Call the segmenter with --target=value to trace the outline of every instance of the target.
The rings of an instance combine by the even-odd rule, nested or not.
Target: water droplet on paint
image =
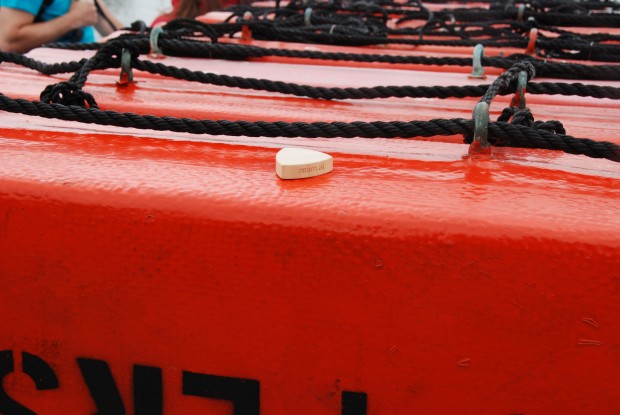
[[[378,269],[382,269],[384,266],[384,262],[380,259],[376,259],[375,262],[375,267]]]

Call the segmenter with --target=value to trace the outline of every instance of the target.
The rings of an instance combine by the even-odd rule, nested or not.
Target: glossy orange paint
[[[134,414],[134,365],[162,368],[163,414],[232,414],[230,402],[183,395],[183,371],[257,380],[260,385],[260,414],[340,415],[342,391],[367,393],[369,414],[517,414],[556,413],[615,414],[620,402],[617,388],[620,372],[620,166],[616,163],[548,151],[496,148],[489,158],[468,158],[463,144],[407,140],[234,138],[129,130],[0,113],[0,329],[0,351],[13,350],[17,371],[4,379],[3,387],[10,397],[41,415],[98,412],[78,366],[78,359],[96,359],[108,363],[127,413]],[[392,100],[325,102],[198,85],[137,73],[137,85],[116,89],[117,71],[102,71],[91,76],[86,87],[106,109],[207,118],[287,120],[421,119],[469,116],[474,100]],[[473,82],[461,74],[334,68],[329,76],[318,67],[257,62],[241,63],[165,58],[167,64],[232,74],[345,86],[384,84],[449,84]],[[560,118],[575,135],[618,141],[618,106],[612,101],[527,96],[537,119]],[[304,146],[333,154],[335,167],[329,175],[285,182],[275,176],[275,153],[284,146]],[[44,86],[57,80],[4,64],[0,66],[0,92],[33,100]],[[46,360],[58,378],[58,388],[39,392],[20,370],[22,350]],[[51,51],[37,50],[33,56],[55,61]]]
[[[465,146],[449,145],[439,154],[434,143],[420,143],[414,159],[335,153],[336,169],[331,175],[300,181],[280,181],[273,172],[274,148],[176,141],[94,133],[82,128],[79,132],[29,132],[17,129],[0,129],[0,216],[2,220],[0,273],[2,277],[0,339],[3,349],[34,353],[47,361],[59,376],[59,390],[34,392],[28,378],[13,375],[4,381],[9,395],[41,414],[88,413],[95,409],[76,364],[76,357],[108,361],[126,405],[131,408],[131,368],[135,364],[164,368],[164,410],[166,414],[221,413],[221,404],[181,395],[181,370],[254,379],[260,381],[261,413],[276,414],[339,414],[341,390],[368,392],[368,413],[402,412],[448,414],[578,412],[610,415],[618,406],[617,381],[620,369],[620,314],[616,305],[620,294],[620,232],[619,171],[609,168],[608,175],[535,165],[525,150],[522,163],[513,153],[487,161],[462,160]],[[600,327],[584,323],[592,318]]]

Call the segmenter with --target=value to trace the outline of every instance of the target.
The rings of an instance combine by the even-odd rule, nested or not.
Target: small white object
[[[283,179],[294,179],[307,178],[322,175],[333,171],[333,157],[328,154],[313,150],[298,148],[284,148],[277,153],[276,158],[276,172],[279,177]]]

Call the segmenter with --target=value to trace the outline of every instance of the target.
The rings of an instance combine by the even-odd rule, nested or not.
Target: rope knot
[[[528,108],[520,109],[517,107],[508,107],[503,110],[501,114],[496,121],[501,122],[509,122],[513,124],[521,125],[533,128],[535,124],[534,118],[531,112]]]
[[[566,131],[560,121],[552,120],[544,122],[542,121],[535,121],[533,116],[528,108],[520,109],[517,107],[506,107],[496,121],[501,122],[509,122],[510,124],[521,125],[531,128],[547,131],[556,134],[566,134]]]
[[[528,82],[535,77],[536,72],[534,66],[531,62],[527,61],[521,61],[514,64],[496,80],[500,82],[500,93],[504,93],[508,90],[513,92],[516,88],[516,83],[520,72],[525,71],[527,74],[527,80]]]
[[[67,82],[61,82],[57,84],[48,85],[40,95],[40,100],[45,103],[52,104],[60,104],[68,106],[72,105],[87,108],[99,108],[93,96],[90,94],[81,90],[75,83]]]

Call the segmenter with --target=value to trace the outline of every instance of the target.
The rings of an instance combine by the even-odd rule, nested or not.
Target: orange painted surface
[[[12,375],[5,380],[6,391],[19,402],[42,414],[95,413],[94,406],[75,359],[99,359],[108,362],[126,406],[132,408],[132,365],[163,367],[165,414],[223,413],[222,402],[181,395],[181,372],[186,371],[253,379],[260,382],[260,407],[263,414],[339,414],[341,390],[368,393],[368,413],[542,413],[571,412],[611,415],[620,404],[616,386],[620,368],[620,317],[617,305],[620,288],[620,216],[618,168],[603,175],[519,164],[509,158],[477,163],[461,160],[465,146],[448,145],[443,154],[408,159],[335,153],[336,169],[331,175],[300,181],[280,181],[274,174],[275,148],[175,141],[83,132],[32,132],[16,129],[1,129],[0,214],[2,220],[0,273],[4,287],[0,294],[0,339],[3,349],[33,353],[51,364],[61,384],[57,390],[35,392],[27,377]],[[432,154],[435,144],[425,143],[423,149]]]
[[[620,404],[620,164],[550,151],[498,148],[490,158],[468,159],[458,136],[431,141],[342,139],[268,139],[200,136],[112,128],[0,113],[0,316],[0,375],[8,372],[0,389],[0,411],[10,398],[40,415],[106,413],[95,402],[107,390],[107,413],[185,415],[233,413],[231,401],[190,396],[199,393],[238,398],[235,415],[342,415],[342,392],[366,393],[367,411],[355,406],[346,415],[415,414],[615,414]],[[105,109],[205,118],[324,121],[422,119],[470,116],[475,100],[386,100],[327,102],[194,84],[138,73],[135,87],[116,89],[117,70],[94,73],[86,87]],[[473,83],[462,74],[338,68],[325,72],[322,67],[259,62],[239,63],[166,58],[165,62],[183,67],[322,85],[359,86],[390,84],[447,85]],[[619,141],[618,105],[613,101],[527,96],[536,119],[561,118],[572,135]],[[335,170],[328,175],[297,181],[282,181],[275,174],[275,155],[281,147],[297,145],[333,154]],[[45,85],[58,81],[6,64],[0,66],[0,92],[33,100]],[[58,379],[39,391],[22,371],[24,357],[28,373],[40,373],[24,351],[43,360]],[[217,376],[221,390],[190,390],[196,377]],[[79,57],[38,49],[32,55],[49,61]],[[492,104],[495,116],[510,96]],[[9,370],[6,356],[12,357],[16,371]],[[230,376],[247,380],[231,386]]]

